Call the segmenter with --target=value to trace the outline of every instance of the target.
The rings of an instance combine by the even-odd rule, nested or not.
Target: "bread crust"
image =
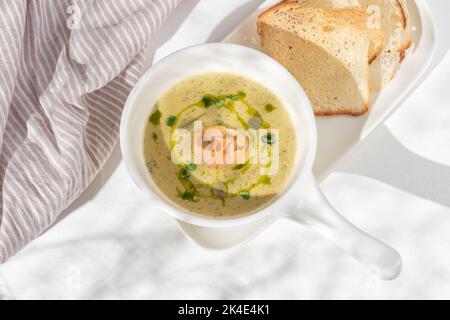
[[[259,15],[257,19],[257,31],[259,35],[261,35],[262,29],[262,24],[261,26],[262,20],[266,15],[270,15],[273,12],[282,7],[290,2],[296,2],[296,0],[282,0],[282,1],[278,3],[267,9],[261,13]]]
[[[372,53],[372,56],[370,56],[368,61],[369,65],[378,58],[378,57],[382,52],[384,48],[385,43],[384,42],[384,36],[381,29],[373,29],[371,31],[370,29],[371,35],[371,42],[375,44],[376,46],[376,51]],[[374,35],[376,31],[376,41],[379,43],[374,42]]]
[[[338,116],[345,116],[343,115],[358,117],[358,116],[362,116],[368,113],[370,109],[371,104],[370,100],[364,107],[363,111],[359,112],[349,111],[333,111],[335,112],[327,111],[316,111],[314,112],[315,116],[325,117]]]
[[[404,4],[399,0],[396,0],[398,6],[402,17],[403,28],[404,28],[407,38],[407,40],[405,44],[404,44],[400,47],[398,52],[400,57],[400,63],[401,61],[402,63],[406,56],[406,52],[412,45],[412,43],[411,30],[407,30],[410,28],[410,24],[408,22],[409,16],[408,18],[404,8]]]
[[[315,116],[320,117],[342,116],[349,116],[358,117],[367,114],[370,109],[368,104],[363,112],[339,112],[341,111],[333,112],[322,112],[324,111],[318,112],[314,112]]]
[[[369,111],[371,103],[370,94],[365,98],[364,105],[362,105],[357,108],[333,108],[331,109],[319,108],[313,107],[316,116],[335,116],[339,115],[360,116],[365,114]],[[285,0],[267,9],[259,15],[257,24],[258,28],[258,32],[261,37],[261,45],[265,47],[266,29],[269,20],[273,14],[276,14],[278,9],[288,10],[297,1]],[[355,25],[359,25],[362,30],[368,31],[366,21],[369,14],[357,9],[325,9],[329,14],[336,13],[338,19],[342,19],[343,12],[349,12],[347,21],[351,19],[355,21]],[[367,70],[365,79],[363,81],[368,91],[370,92],[369,62],[366,66]],[[381,53],[383,46],[381,43],[379,50]],[[380,42],[384,42],[382,34]],[[370,33],[366,32],[368,39]],[[375,60],[376,56],[371,58]]]

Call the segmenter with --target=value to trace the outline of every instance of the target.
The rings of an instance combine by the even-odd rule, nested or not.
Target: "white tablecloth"
[[[68,210],[66,217],[23,251],[0,268],[0,298],[34,298],[47,299],[70,298],[235,298],[376,298],[450,298],[450,153],[450,53],[444,58],[450,45],[449,29],[450,25],[446,16],[450,9],[450,2],[446,0],[430,0],[439,33],[439,49],[433,74],[390,120],[374,132],[362,145],[339,164],[339,170],[323,183],[324,191],[341,211],[358,225],[396,247],[404,258],[404,270],[400,278],[392,282],[379,282],[335,246],[309,230],[284,220],[279,221],[251,242],[237,249],[225,252],[204,251],[183,237],[170,218],[153,209],[144,196],[137,190],[128,177],[117,150],[107,167],[85,195]],[[149,63],[175,50],[192,44],[220,40],[263,1],[185,0],[153,44],[154,54]]]

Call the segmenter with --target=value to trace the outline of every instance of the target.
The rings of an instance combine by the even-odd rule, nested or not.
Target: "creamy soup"
[[[144,155],[150,176],[162,194],[178,207],[191,213],[210,217],[223,218],[247,215],[261,209],[275,199],[285,189],[295,165],[297,148],[295,129],[288,112],[277,97],[270,91],[261,85],[247,78],[235,74],[221,73],[211,73],[192,77],[178,83],[163,96],[152,109],[145,132],[144,143]],[[192,155],[191,160],[180,163],[174,161],[174,150],[181,141],[173,135],[181,129],[184,133],[189,132],[192,138],[190,151]],[[217,161],[224,158],[222,152],[227,155],[240,152],[240,157],[231,157],[236,161]],[[223,139],[218,136],[209,137],[209,132],[223,133]],[[201,155],[199,163],[194,150],[200,150],[205,159]],[[206,159],[206,152],[216,157]],[[202,131],[196,131],[200,122]]]

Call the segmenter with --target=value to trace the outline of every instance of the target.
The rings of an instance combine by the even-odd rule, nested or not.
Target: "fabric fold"
[[[109,157],[118,139],[121,112],[130,91],[142,73],[149,44],[153,35],[178,4],[179,0],[67,0],[51,1],[16,0],[0,2],[0,210],[0,264],[5,261],[48,228],[67,207],[87,188]]]

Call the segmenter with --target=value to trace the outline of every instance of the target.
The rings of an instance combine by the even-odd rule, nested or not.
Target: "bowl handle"
[[[356,227],[343,217],[330,203],[321,191],[315,179],[311,173],[302,189],[307,193],[303,197],[302,203],[288,215],[290,219],[307,226],[330,239],[361,263],[377,273],[382,280],[393,280],[399,276],[402,268],[402,262],[401,257],[395,249],[369,235]]]

